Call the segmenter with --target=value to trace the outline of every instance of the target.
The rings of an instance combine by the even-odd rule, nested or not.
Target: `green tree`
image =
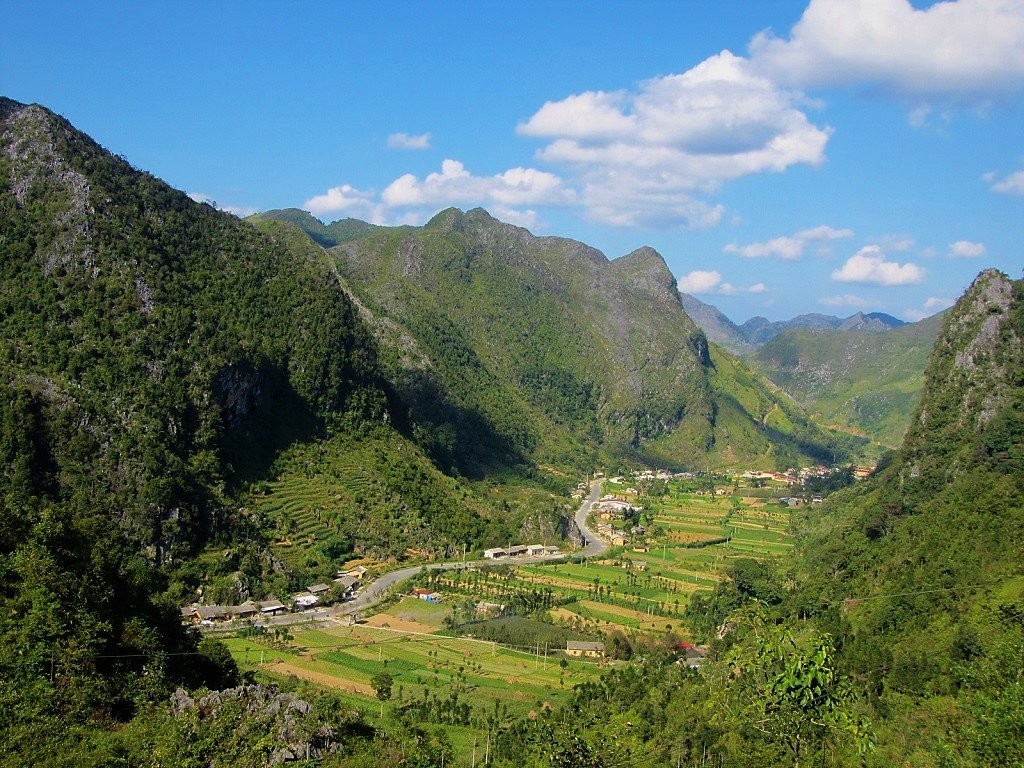
[[[825,745],[844,745],[851,742],[861,756],[873,748],[873,736],[868,722],[855,714],[855,693],[851,684],[838,673],[835,649],[831,637],[808,627],[795,627],[770,621],[763,605],[755,603],[737,613],[735,618],[739,639],[729,655],[729,661],[739,673],[731,692],[739,704],[740,721],[766,741],[783,747],[795,768],[803,764]]]
[[[384,703],[390,699],[392,694],[393,678],[389,673],[383,671],[374,675],[371,679],[370,683],[376,694],[376,696],[381,703],[381,717],[383,717]]]

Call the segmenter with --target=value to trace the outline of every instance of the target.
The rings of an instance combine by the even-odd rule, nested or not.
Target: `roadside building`
[[[579,641],[570,640],[566,642],[566,655],[571,657],[600,658],[604,656],[605,647],[603,642]]]

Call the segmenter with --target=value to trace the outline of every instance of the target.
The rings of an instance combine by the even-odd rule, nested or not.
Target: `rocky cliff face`
[[[934,486],[971,470],[973,464],[1004,448],[1003,443],[1024,438],[1024,281],[1014,281],[996,270],[987,270],[979,275],[965,294],[948,313],[928,365],[924,396],[910,426],[901,452],[902,464],[901,476],[908,489]]]

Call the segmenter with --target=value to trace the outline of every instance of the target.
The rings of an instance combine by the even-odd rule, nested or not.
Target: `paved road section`
[[[587,526],[587,519],[594,504],[600,499],[602,491],[602,484],[600,480],[595,480],[591,483],[589,496],[584,500],[575,516],[575,521],[580,530],[585,542],[584,548],[576,554],[584,558],[590,558],[604,554],[609,548],[609,544],[603,540]]]

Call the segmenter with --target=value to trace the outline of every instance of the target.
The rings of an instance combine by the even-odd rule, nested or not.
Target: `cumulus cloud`
[[[953,305],[955,300],[942,297],[929,297],[925,302],[922,309],[915,308],[906,310],[903,315],[909,320],[916,322],[931,316]]]
[[[722,280],[722,276],[718,271],[710,270],[695,270],[678,280],[678,287],[680,291],[687,293],[709,293],[714,291],[720,284]]]
[[[415,135],[411,135],[403,132],[399,132],[388,135],[387,144],[388,148],[396,149],[417,150],[424,150],[430,148],[431,133],[427,133]]]
[[[343,214],[356,217],[375,219],[374,212],[375,204],[373,192],[359,190],[347,184],[343,184],[329,189],[323,194],[314,196],[303,203],[302,208],[317,216]]]
[[[833,271],[831,275],[832,279],[841,282],[867,283],[888,286],[893,286],[917,283],[923,280],[925,273],[923,269],[912,263],[899,264],[895,262],[886,261],[885,253],[878,246],[872,245],[863,248],[849,258],[841,268]]]
[[[805,103],[800,95],[777,87],[773,81],[752,71],[747,60],[724,50],[685,72],[644,81],[636,91],[585,92],[544,104],[535,114],[516,128],[520,135],[550,140],[537,154],[541,160],[572,167],[581,186],[581,202],[591,218],[603,223],[622,226],[675,224],[696,227],[717,223],[723,210],[696,197],[714,191],[724,181],[762,172],[780,172],[796,164],[819,165],[831,130],[813,125],[801,108]]]
[[[995,173],[989,173],[984,176],[984,180],[990,183],[992,191],[1017,196],[1024,196],[1024,169],[1001,178]]]
[[[759,283],[746,287],[739,287],[727,282],[723,282],[721,274],[715,270],[695,270],[685,276],[680,278],[677,283],[680,291],[692,294],[707,294],[711,293],[724,295],[749,294],[757,294],[764,293],[767,289],[763,283]]]
[[[510,206],[537,205],[567,205],[575,201],[575,194],[557,175],[531,168],[516,167],[494,176],[474,176],[459,160],[445,159],[440,170],[421,179],[412,174],[406,174],[393,181],[381,194],[381,202],[388,207],[434,206],[458,204],[472,204]]]
[[[926,102],[938,97],[947,100],[984,100],[1000,94],[1016,92],[1024,85],[1024,2],[1020,0],[962,0],[935,3],[926,8],[916,8],[907,0],[812,0],[787,39],[778,38],[769,30],[759,33],[750,43],[751,58],[757,70],[786,84],[799,87],[846,85],[865,85]],[[916,113],[919,120],[928,115],[919,104]]]
[[[835,307],[856,308],[866,307],[868,303],[866,299],[852,294],[843,294],[823,297],[818,300],[818,303],[827,306]]]
[[[791,236],[779,237],[763,242],[740,245],[734,243],[725,245],[722,251],[732,253],[748,258],[774,257],[786,260],[795,260],[801,257],[810,243],[815,242],[826,242],[838,239],[852,237],[854,233],[848,229],[836,229],[825,225],[803,230]]]
[[[458,160],[447,159],[442,162],[441,170],[421,178],[411,174],[404,174],[393,181],[380,193],[358,189],[347,184],[334,187],[305,201],[301,206],[315,215],[345,215],[359,217],[375,223],[404,224],[420,223],[440,208],[451,205],[486,206],[499,218],[521,226],[534,227],[540,216],[531,206],[572,204],[576,198],[576,192],[565,185],[558,175],[531,168],[516,167],[492,176],[475,176]]]
[[[920,128],[934,115],[948,119],[949,111],[937,107],[967,104],[986,105],[994,99],[1018,93],[1024,86],[1024,2],[1020,0],[958,0],[930,3],[928,8],[915,8],[910,0],[812,0],[786,40],[767,29],[755,36],[748,47],[754,69],[790,87],[857,86],[897,95],[907,103],[910,123]]]
[[[960,240],[951,244],[949,248],[949,256],[960,258],[977,258],[986,255],[986,248],[983,244]]]

